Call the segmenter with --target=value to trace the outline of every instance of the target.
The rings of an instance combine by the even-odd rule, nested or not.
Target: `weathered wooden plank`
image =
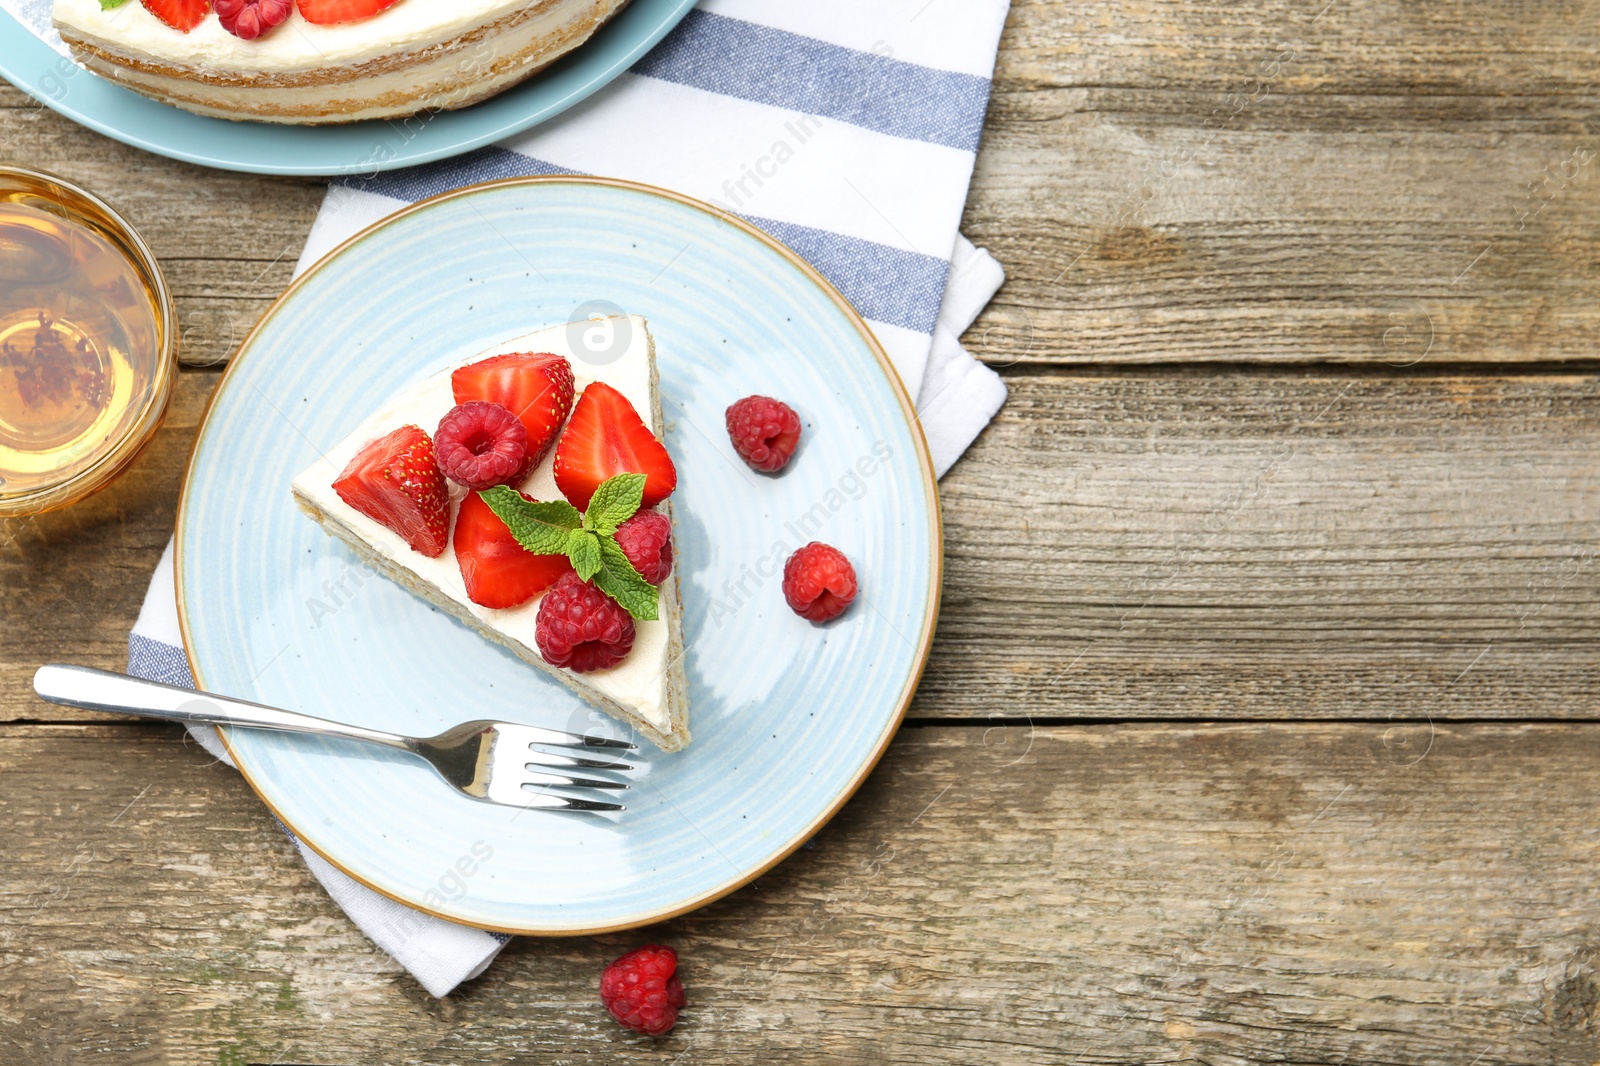
[[[19,102],[18,106],[0,108],[0,158],[45,168],[100,194],[128,218],[163,261],[204,255],[209,258],[254,261],[258,271],[268,263],[279,262],[283,271],[274,284],[280,290],[298,254],[323,196],[324,182],[312,179],[242,174],[169,160],[105,137],[35,104]],[[7,87],[12,100],[19,94]]]
[[[1593,54],[1600,45],[1600,8],[1591,0],[1543,4],[1517,0],[1449,0],[1420,6],[1397,0],[1270,0],[1244,5],[1207,0],[1013,0],[995,76],[997,85],[1010,90],[1066,86],[1107,86],[1195,91],[1232,89],[1263,55],[1284,42],[1295,46],[1307,59],[1287,75],[1298,88],[1378,95],[1580,95],[1596,88]]]
[[[73,1061],[93,1048],[164,1063],[472,1063],[521,1054],[529,1061],[819,1061],[855,1063],[1265,1061],[1330,1064],[1455,1062],[1590,1063],[1599,1055],[1592,883],[1600,842],[1595,816],[1600,726],[1582,725],[1391,727],[1385,724],[1304,724],[1291,726],[908,728],[864,789],[816,840],[754,886],[692,915],[646,930],[607,937],[515,942],[488,974],[445,1002],[433,1003],[332,908],[241,780],[163,728],[11,727],[0,733],[0,960],[0,1056],[9,1062]],[[600,1014],[594,988],[605,959],[655,938],[679,948],[691,1004],[675,1034],[658,1045],[624,1034]]]
[[[281,260],[269,261],[234,259],[182,259],[167,257],[162,265],[174,295],[178,325],[180,361],[190,367],[224,366],[255,324],[287,284],[298,253],[298,248]]]
[[[929,717],[983,716],[998,705],[1042,717],[1403,717],[1424,696],[1456,717],[1593,717],[1600,709],[1600,565],[1600,375],[1593,373],[1487,377],[1289,373],[1266,370],[1209,375],[1150,372],[1013,376],[1011,401],[943,484],[948,581],[934,655],[912,714]],[[117,668],[150,571],[169,532],[190,435],[213,375],[191,373],[167,429],[130,475],[100,498],[15,529],[12,551],[0,557],[0,606],[28,625],[0,627],[0,712],[9,720],[72,715],[35,702],[25,683],[36,663],[62,657]]]
[[[964,229],[1007,267],[1010,281],[967,340],[990,361],[1156,362],[1233,360],[1308,362],[1514,361],[1591,358],[1600,286],[1595,240],[1600,214],[1594,171],[1600,147],[1595,5],[1463,1],[1438,4],[1280,0],[1252,5],[1108,0],[1096,3],[1013,3]]]
[[[1027,714],[1126,717],[1404,717],[1417,703],[1460,717],[1594,716],[1600,709],[1600,452],[1591,426],[1600,415],[1600,375],[1387,377],[1267,373],[1102,375],[1089,373],[1011,378],[1012,397],[997,420],[942,484],[948,576],[938,638],[913,714],[971,714],[986,700]]]
[[[1011,114],[998,105],[966,213],[965,232],[1007,267],[1008,283],[967,336],[973,350],[991,363],[1342,362],[1406,366],[1420,362],[1520,362],[1591,359],[1600,285],[1600,200],[1594,175],[1600,139],[1568,133],[1547,133],[1249,130],[1214,137],[1193,126],[1143,128],[1145,116],[1083,111],[1058,120]],[[1017,111],[1049,109],[1036,93]],[[1191,161],[1164,175],[1166,158]]]

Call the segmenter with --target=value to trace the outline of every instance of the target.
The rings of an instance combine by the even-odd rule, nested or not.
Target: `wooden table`
[[[3,527],[0,562],[0,1061],[156,1063],[783,1062],[918,1063],[1592,1063],[1600,1058],[1600,442],[1600,3],[1496,0],[1269,0],[1244,6],[1192,0],[1015,0],[964,230],[1006,264],[1009,283],[965,340],[1007,376],[1010,404],[942,484],[949,571],[937,644],[910,718],[878,772],[811,846],[734,896],[647,932],[513,943],[486,976],[434,1002],[330,904],[245,784],[171,729],[67,713],[30,698],[30,671],[47,658],[119,667],[146,580],[170,532],[186,450],[220,362],[287,280],[322,193],[318,183],[208,172],[127,149],[0,90],[3,157],[52,168],[108,195],[151,240],[177,290],[189,369],[160,440],[116,486],[80,507]],[[651,937],[678,945],[693,1007],[660,1045],[621,1032],[596,1006],[603,962]]]

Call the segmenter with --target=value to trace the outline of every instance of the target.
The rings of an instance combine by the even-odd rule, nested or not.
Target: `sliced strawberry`
[[[184,33],[191,31],[204,20],[210,9],[207,0],[140,0],[148,11],[167,25]]]
[[[430,557],[437,557],[445,551],[449,529],[449,502],[445,480],[437,464],[431,438],[419,426],[406,425],[367,445],[353,458],[332,487],[346,504],[404,538],[412,549]]]
[[[314,24],[333,24],[361,20],[377,14],[391,6],[397,0],[297,0],[297,6],[303,18]]]
[[[457,405],[476,400],[497,403],[516,414],[527,430],[527,461],[517,481],[522,480],[545,456],[572,408],[574,392],[574,380],[571,365],[564,357],[551,353],[511,353],[496,356],[459,368],[452,375],[452,388]]]
[[[577,509],[586,509],[596,488],[607,479],[623,472],[647,475],[642,508],[651,508],[671,494],[676,486],[676,472],[671,457],[625,396],[612,387],[598,381],[587,386],[579,398],[557,448],[553,471],[558,488]]]
[[[454,532],[454,548],[468,596],[474,603],[491,608],[509,608],[523,603],[545,590],[572,567],[565,555],[535,555],[520,546],[503,523],[476,492],[471,492],[463,500],[458,512]]]

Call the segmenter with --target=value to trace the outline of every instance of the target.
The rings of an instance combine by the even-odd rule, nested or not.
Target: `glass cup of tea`
[[[125,468],[152,437],[165,415],[177,374],[177,342],[173,301],[153,254],[129,224],[98,197],[51,174],[0,165],[0,517],[32,514],[73,503],[104,486]]]

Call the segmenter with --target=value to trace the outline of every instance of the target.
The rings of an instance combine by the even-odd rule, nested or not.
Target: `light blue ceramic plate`
[[[618,181],[557,178],[495,182],[419,203],[351,240],[308,272],[267,313],[231,364],[199,433],[178,516],[179,603],[195,678],[211,690],[380,728],[425,736],[472,717],[626,734],[538,671],[396,586],[361,571],[354,556],[295,509],[290,478],[406,384],[511,336],[585,315],[599,300],[648,317],[656,343],[669,446],[678,466],[676,553],[685,605],[693,744],[672,756],[641,742],[646,762],[621,815],[563,815],[490,806],[460,796],[403,753],[316,738],[236,730],[229,741],[242,771],[276,814],[318,852],[359,880],[410,905],[484,928],[549,935],[647,924],[712,900],[753,878],[811,836],[863,780],[900,722],[928,653],[940,590],[941,546],[935,480],[908,398],[874,339],[842,297],[792,253],[757,231],[682,197]],[[825,627],[812,626],[786,608],[777,571],[788,551],[813,538],[837,545],[856,563],[864,591],[849,612]],[[756,475],[733,455],[723,424],[725,407],[751,392],[786,397],[808,426],[800,450],[781,477]]]
[[[521,132],[561,112],[603,87],[638,60],[688,14],[696,0],[635,0],[579,49],[538,76],[479,105],[441,114],[426,124],[375,121],[333,126],[305,127],[211,119],[154,101],[82,69],[42,41],[34,31],[0,10],[0,75],[57,112],[109,137],[163,156],[223,169],[272,174],[317,175],[368,173],[450,157]]]

